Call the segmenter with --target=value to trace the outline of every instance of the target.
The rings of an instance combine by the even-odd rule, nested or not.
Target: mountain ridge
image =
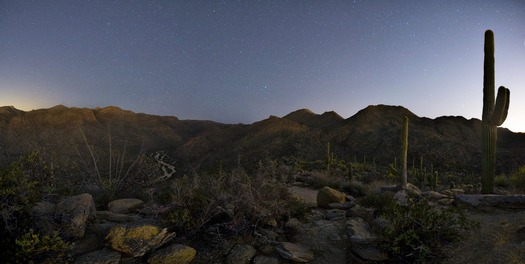
[[[227,124],[206,120],[186,120],[171,116],[162,116],[136,113],[113,106],[90,109],[58,105],[47,109],[39,109],[25,112],[12,107],[0,107],[0,163],[5,164],[15,157],[34,150],[53,156],[54,160],[72,159],[85,147],[86,141],[95,146],[102,153],[108,144],[108,139],[112,139],[115,146],[124,145],[149,153],[161,150],[168,152],[181,168],[181,173],[197,169],[216,169],[220,167],[233,167],[241,161],[245,167],[256,167],[259,161],[268,159],[323,160],[326,154],[326,144],[330,142],[332,151],[341,160],[361,159],[367,157],[375,160],[379,166],[386,166],[397,157],[401,125],[405,116],[409,116],[409,156],[416,158],[422,157],[437,168],[465,173],[474,173],[478,170],[481,157],[480,140],[481,120],[473,118],[469,119],[459,116],[444,116],[433,119],[418,116],[403,106],[371,105],[345,119],[333,111],[317,114],[307,109],[299,109],[281,117],[274,116],[249,124]],[[500,135],[498,142],[498,171],[509,172],[525,163],[525,133],[515,133],[505,128],[498,128]]]

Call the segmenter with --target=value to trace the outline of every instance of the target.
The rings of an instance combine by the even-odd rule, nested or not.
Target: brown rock
[[[302,245],[288,242],[283,242],[278,246],[276,247],[276,251],[284,258],[292,261],[306,263],[314,259],[314,254],[308,249]]]
[[[126,198],[124,199],[120,199],[112,201],[108,203],[108,210],[114,213],[123,214],[137,212],[144,204],[143,200],[131,198]]]
[[[233,247],[233,248],[227,257],[226,262],[228,264],[249,264],[251,260],[255,255],[257,251],[251,245],[245,244],[238,244]]]
[[[110,244],[112,249],[116,250],[135,257],[139,257],[161,246],[170,240],[175,237],[175,233],[168,233],[166,227],[162,230],[155,226],[151,226],[145,225],[146,226],[130,227],[121,227],[117,226],[112,228],[106,238],[106,239]]]
[[[345,195],[341,192],[327,186],[326,186],[319,190],[319,191],[317,195],[317,206],[323,208],[329,208],[330,203],[345,203],[346,199]]]
[[[94,201],[90,194],[85,193],[78,195],[69,197],[64,200],[57,205],[56,209],[56,213],[62,216],[62,223],[64,223],[63,229],[68,237],[78,239],[84,236],[86,227],[88,222],[95,220],[96,216],[96,211]]]
[[[185,245],[177,244],[173,244],[169,246],[156,251],[147,259],[148,263],[153,264],[186,264],[191,262],[194,258],[196,254],[196,250],[193,248]]]

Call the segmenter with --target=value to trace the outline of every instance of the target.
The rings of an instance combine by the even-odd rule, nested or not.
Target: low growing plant
[[[58,234],[58,231],[48,235],[41,234],[31,229],[20,237],[16,239],[16,245],[18,246],[17,255],[17,259],[27,261],[27,263],[68,263],[72,262],[68,255],[69,244],[62,239]]]
[[[467,218],[465,214],[457,208],[451,207],[439,208],[430,204],[427,199],[409,199],[407,206],[402,206],[391,202],[385,203],[381,215],[390,223],[382,232],[383,240],[381,247],[389,253],[392,260],[396,263],[430,263],[437,260],[444,255],[444,245],[464,239],[466,232],[476,227],[477,223]]]
[[[54,183],[52,171],[41,158],[39,154],[35,152],[21,157],[16,161],[12,163],[8,166],[0,169],[0,238],[1,236],[0,245],[3,249],[0,253],[0,258],[6,263],[64,263],[63,258],[68,246],[56,233],[51,235],[42,235],[32,229],[33,225],[30,213],[30,210],[35,203],[41,201],[43,195],[42,192],[48,193]]]
[[[172,225],[178,232],[193,236],[204,230],[208,226],[219,223],[227,223],[231,228],[231,232],[240,233],[251,230],[259,225],[263,225],[272,219],[278,221],[292,217],[299,217],[305,214],[306,205],[289,194],[285,184],[269,179],[262,174],[250,175],[241,170],[235,170],[227,174],[205,176],[197,175],[190,177],[185,177],[175,180],[171,190],[171,209],[167,214],[165,220]]]
[[[517,171],[513,173],[510,179],[511,184],[517,191],[521,191],[521,192],[525,191],[525,166],[521,166]]]

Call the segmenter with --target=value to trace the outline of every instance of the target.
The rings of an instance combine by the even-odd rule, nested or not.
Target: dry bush
[[[264,173],[258,173],[254,175],[249,175],[242,170],[234,170],[230,173],[214,175],[195,175],[191,177],[185,177],[175,180],[171,189],[171,209],[166,218],[178,231],[190,235],[194,235],[211,225],[221,223],[227,225],[230,232],[239,233],[252,230],[258,226],[266,224],[270,220],[282,220],[306,212],[306,206],[291,196],[288,191],[286,185],[272,179],[267,178]]]
[[[335,189],[339,189],[346,185],[348,183],[348,179],[346,177],[339,175],[329,173],[325,171],[321,171],[323,172],[314,172],[310,175],[313,177],[309,178],[309,184],[313,187],[317,188],[321,188],[325,186],[328,186]]]

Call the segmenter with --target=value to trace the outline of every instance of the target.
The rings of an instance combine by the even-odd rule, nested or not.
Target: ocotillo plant
[[[494,99],[495,93],[494,46],[494,33],[490,30],[485,31],[484,54],[484,65],[483,88],[483,102],[482,125],[482,176],[481,183],[482,185],[481,192],[485,194],[493,192],[495,169],[495,157],[497,137],[497,127],[501,125],[506,119],[510,102],[510,90],[502,86],[499,87],[496,100]]]
[[[407,163],[408,143],[408,120],[409,120],[407,116],[405,116],[404,120],[402,138],[401,162],[402,170],[400,180],[403,187],[407,184]]]

